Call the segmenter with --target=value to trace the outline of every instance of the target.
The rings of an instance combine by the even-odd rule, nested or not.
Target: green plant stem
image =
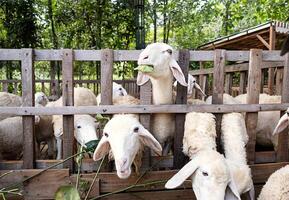
[[[14,188],[20,186],[25,182],[26,182],[31,179],[32,179],[46,171],[55,167],[71,159],[76,156],[77,156],[81,154],[86,152],[83,151],[78,153],[77,153],[71,156],[70,156],[62,161],[50,166],[51,167],[46,168],[43,170],[31,176],[26,178],[20,182],[18,183],[16,183],[6,187],[6,189],[9,189]]]
[[[91,199],[89,200],[94,200],[102,198],[108,196],[115,194],[116,194],[127,191],[127,190],[137,187],[143,187],[151,185],[163,183],[167,182],[167,180],[160,180],[158,181],[154,181],[146,183],[133,185],[129,186],[119,190],[117,190],[113,192],[107,193]]]
[[[3,173],[0,177],[0,179],[7,175],[8,175],[14,172],[12,169],[11,171],[9,171],[5,173]]]
[[[103,163],[105,159],[105,157],[103,157],[97,171],[94,177],[89,189],[86,195],[84,200],[87,200],[88,197],[95,182],[100,170]]]

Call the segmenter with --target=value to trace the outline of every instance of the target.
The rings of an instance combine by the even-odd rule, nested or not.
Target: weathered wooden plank
[[[281,95],[282,93],[283,76],[283,70],[282,68],[278,68],[277,70],[276,77],[276,86],[275,95]]]
[[[232,73],[227,73],[225,77],[225,93],[226,93],[231,95],[232,93],[233,78],[233,77]]]
[[[225,50],[221,50],[217,49],[216,51],[215,49],[214,64],[213,87],[212,100],[212,104],[223,104],[224,83],[225,70],[226,52]],[[217,148],[219,152],[222,152],[221,143],[221,128],[222,114],[215,114],[216,118],[216,128],[217,136],[216,140]]]
[[[271,163],[276,162],[276,155],[275,151],[264,151],[262,152],[255,152],[255,162],[256,164],[265,163]]]
[[[34,75],[33,54],[33,50],[31,49],[22,49],[21,73],[22,85],[22,100],[23,106],[34,106]],[[23,122],[23,162],[24,160],[23,167],[25,169],[30,169],[34,168],[35,155],[35,151],[34,144],[35,146],[34,131],[34,116],[24,116],[22,120]]]
[[[265,71],[263,70],[261,70],[261,80],[260,89],[260,93],[264,93],[264,89],[265,79]]]
[[[285,110],[289,107],[289,103],[285,103],[281,104],[245,104],[223,105],[219,104],[213,105],[130,105],[122,106],[124,105],[116,106],[109,105],[101,106],[86,106],[72,107],[74,106],[58,107],[57,109],[53,109],[45,107],[0,107],[0,114],[11,114],[24,116],[31,115],[62,115],[85,114],[94,114],[98,113],[103,114],[131,113],[177,113],[200,112],[222,113],[237,112],[251,112],[268,111]]]
[[[289,156],[288,153],[288,130],[285,130],[283,133],[279,134],[278,139],[277,159],[277,161],[281,162],[282,161],[288,161]],[[288,52],[285,56],[284,55],[285,59],[283,74],[283,87],[281,101],[283,103],[288,103],[289,101],[289,53]],[[285,114],[283,113],[285,112],[281,112],[281,115]]]
[[[174,141],[174,167],[175,169],[179,169],[183,167],[187,161],[186,157],[183,153],[183,148],[182,148],[184,132],[184,127],[185,115],[183,114],[176,114],[175,130]],[[185,77],[187,82],[189,64],[190,56],[190,54],[188,50],[180,50],[179,55],[179,65],[181,68]],[[177,84],[177,89],[176,104],[187,104],[187,87],[181,86],[183,85]]]
[[[275,50],[276,39],[276,35],[275,28],[274,26],[270,26],[269,35],[269,50]],[[274,91],[273,92],[274,80],[274,68],[272,67],[268,69],[268,89],[269,95],[272,95]]]
[[[259,103],[260,86],[261,82],[261,74],[262,54],[262,50],[256,49],[251,49],[250,52],[249,70],[248,75],[248,80],[247,103],[250,104],[255,103],[255,104]],[[246,120],[247,130],[249,138],[249,140],[247,144],[247,154],[248,162],[252,165],[255,161],[255,154],[256,134],[256,130],[258,118],[258,113],[253,113],[251,112],[246,114]]]
[[[73,76],[73,53],[72,49],[63,49],[62,52],[62,90],[63,106],[73,106],[74,104],[74,97]],[[63,158],[66,158],[71,156],[74,152],[74,119],[73,115],[64,115],[63,118]],[[74,163],[72,159],[64,163],[64,167],[66,167],[73,171],[73,165]]]
[[[109,49],[105,49],[101,51],[101,105],[111,105],[112,103],[112,85],[113,67],[113,61],[114,59],[113,54],[113,50]]]
[[[246,72],[241,72],[240,75],[239,90],[239,94],[243,94],[246,93]]]

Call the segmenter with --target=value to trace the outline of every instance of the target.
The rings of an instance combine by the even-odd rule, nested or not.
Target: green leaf
[[[108,117],[104,117],[100,114],[97,114],[96,116],[96,120],[101,123],[105,123],[111,119]]]
[[[80,196],[78,191],[74,186],[68,185],[67,186],[63,186],[59,187],[55,194],[55,200],[80,200]]]
[[[96,148],[99,142],[99,140],[93,140],[85,144],[86,146],[85,151],[88,152],[94,152],[94,151]]]
[[[152,66],[144,65],[140,65],[134,69],[140,71],[142,72],[147,73],[153,72],[153,67]]]

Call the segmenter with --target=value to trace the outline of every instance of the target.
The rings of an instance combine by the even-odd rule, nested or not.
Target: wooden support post
[[[14,82],[14,88],[13,93],[17,95],[18,89],[18,83],[16,82]]]
[[[101,105],[112,105],[112,97],[113,77],[113,70],[114,54],[112,49],[105,49],[101,50],[101,64],[100,68],[101,88]],[[106,157],[105,163],[107,163],[108,164],[104,166],[103,170],[106,171],[112,171],[113,167],[112,162],[109,162],[107,158]]]
[[[143,105],[150,105],[152,102],[152,86],[150,81],[140,87],[140,104]],[[150,149],[146,148],[145,147],[145,152],[143,156],[143,161],[142,163],[143,169],[149,169],[151,165],[151,153]],[[151,115],[149,114],[141,114],[140,117],[140,121],[143,126],[148,130],[150,131],[151,127]],[[130,85],[129,83],[128,85]]]
[[[268,69],[268,89],[269,95],[272,95],[273,94],[274,84],[274,67],[273,69],[272,67]],[[270,27],[269,38],[269,43],[270,47],[269,50],[275,50],[276,36],[275,28],[272,24]]]
[[[175,169],[179,169],[182,168],[187,161],[186,157],[183,153],[182,151],[184,131],[185,114],[176,114],[175,130],[174,141],[174,159],[173,164]],[[189,50],[180,50],[179,53],[179,64],[182,70],[185,77],[187,83],[190,55]],[[187,87],[185,87],[179,84],[177,84],[177,89],[176,104],[187,104]]]
[[[250,104],[258,104],[259,102],[260,87],[261,81],[261,74],[262,54],[262,50],[258,49],[251,49],[250,52],[248,78],[248,86],[247,103]],[[247,146],[247,156],[249,164],[253,164],[255,161],[255,154],[256,134],[256,130],[258,118],[258,113],[247,113],[246,116],[246,122],[249,139]]]
[[[226,77],[225,84],[225,93],[232,95],[230,94],[232,94],[232,90],[233,78],[232,73],[227,73],[225,77]]]
[[[263,93],[264,89],[265,79],[265,74],[264,70],[261,70],[261,80],[260,89],[260,93]]]
[[[246,93],[246,72],[240,72],[240,76],[239,89],[239,94],[243,94]]]
[[[282,95],[282,91],[283,79],[283,69],[281,68],[277,68],[276,79],[276,94],[274,95]]]
[[[205,90],[203,90],[205,85],[204,81],[205,77],[204,79],[205,76],[202,74],[200,75],[199,76],[199,82],[198,82],[202,90],[205,92]],[[204,63],[203,62],[199,62],[200,66],[200,70],[204,69]],[[203,95],[199,92],[198,93],[198,98],[200,99],[204,99]]]
[[[8,92],[8,82],[4,82],[2,85],[2,91],[4,92]]]
[[[34,85],[35,84],[34,75],[33,50],[31,49],[22,49],[21,71],[22,87],[22,96],[23,106],[34,106],[34,94],[35,92]],[[34,126],[34,116],[24,116],[22,117],[23,127],[23,168],[26,169],[33,169],[35,165],[35,149]]]
[[[226,51],[224,50],[218,49],[214,51],[214,64],[213,83],[212,100],[212,104],[223,104],[224,83],[225,69],[225,59]],[[215,114],[216,118],[216,125],[217,139],[216,137],[217,148],[219,152],[222,152],[221,143],[221,128],[222,114]]]
[[[279,162],[283,162],[288,161],[289,156],[288,155],[288,129],[287,132],[285,130],[283,133],[279,134],[278,139],[277,160]],[[289,54],[288,52],[285,56],[284,70],[283,77],[283,82],[282,99],[282,103],[288,103],[289,101]],[[283,113],[285,112],[281,112],[281,115],[285,114]]]
[[[63,49],[62,52],[62,88],[63,106],[73,106],[74,104],[74,97],[73,76],[73,50],[71,49]],[[74,151],[74,116],[72,115],[64,115],[63,118],[63,157],[64,159],[68,157],[73,155]],[[73,171],[73,163],[74,165],[73,159],[71,159],[64,163],[64,168],[69,168],[72,173]]]

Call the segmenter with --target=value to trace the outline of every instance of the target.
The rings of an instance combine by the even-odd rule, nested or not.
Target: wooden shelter
[[[266,50],[280,50],[282,43],[288,34],[289,32],[289,23],[282,22],[276,21],[271,21],[266,23],[246,29],[238,33],[223,37],[217,39],[199,46],[198,49],[205,50],[223,49],[230,50],[249,50],[254,48]],[[277,67],[273,65],[268,70],[268,92],[271,96],[274,92],[274,80],[276,74],[276,88],[279,83],[282,75],[282,70],[280,69],[277,70],[277,73],[274,72],[274,67]],[[280,94],[280,91],[276,91],[277,94]]]

